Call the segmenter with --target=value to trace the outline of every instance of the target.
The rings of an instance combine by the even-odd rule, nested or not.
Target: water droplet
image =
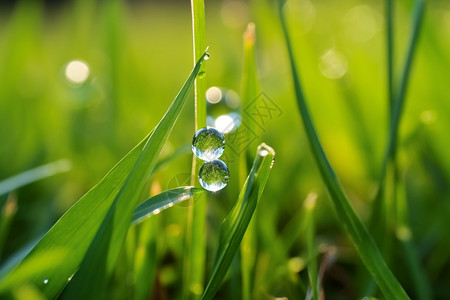
[[[203,71],[202,71],[198,73],[197,78],[201,79],[206,77],[206,73]]]
[[[206,161],[213,161],[221,156],[225,148],[225,140],[223,134],[217,130],[213,128],[202,128],[196,132],[193,138],[192,146],[192,150],[195,155],[199,158]]]
[[[49,280],[48,279],[44,279],[43,282],[44,284],[48,284]]]
[[[267,150],[263,149],[260,151],[259,150],[259,155],[263,157],[269,154],[269,152]]]
[[[207,52],[204,58],[206,60],[208,60],[210,58],[210,54],[208,53]]]
[[[224,188],[227,184],[230,178],[230,174],[229,170],[227,166],[223,161],[219,160],[215,160],[213,161],[205,162],[200,169],[199,174],[199,181],[203,188],[210,191],[215,192],[220,190]]]

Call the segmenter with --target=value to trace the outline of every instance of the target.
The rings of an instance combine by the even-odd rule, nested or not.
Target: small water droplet
[[[213,128],[202,128],[196,132],[193,138],[192,146],[192,150],[195,155],[199,158],[206,161],[212,161],[218,158],[222,155],[225,148],[225,140],[223,134],[217,130]]]
[[[43,282],[44,284],[48,284],[49,280],[48,279],[44,279]]]
[[[206,77],[206,73],[203,71],[202,71],[198,73],[197,78],[202,79]]]
[[[259,150],[259,155],[263,157],[268,155],[269,152],[267,150],[263,149],[260,151]]]
[[[206,60],[208,60],[210,58],[210,54],[208,53],[207,52],[204,58]]]
[[[219,160],[214,160],[212,161],[205,162],[202,166],[199,171],[199,181],[203,188],[209,191],[215,192],[220,190],[224,188],[227,184],[230,178],[230,174],[229,170],[227,166],[223,161]]]

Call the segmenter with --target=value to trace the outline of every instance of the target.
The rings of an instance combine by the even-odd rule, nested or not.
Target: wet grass
[[[380,3],[351,0],[337,2],[304,0],[208,3],[193,1],[179,4],[76,1],[50,9],[35,1],[19,1],[17,5],[0,10],[0,217],[0,299],[92,298],[119,299],[269,299],[280,297],[297,299],[359,299],[366,296],[381,299],[447,299],[450,294],[448,220],[450,192],[450,157],[447,148],[450,114],[447,93],[448,70],[450,66],[449,3],[417,0],[387,1]],[[197,175],[201,162],[191,155],[189,144],[196,130],[206,125],[205,91],[212,85],[235,90],[241,98],[241,141],[232,133],[225,134],[226,150],[221,158],[231,170],[228,187],[214,194],[199,188]],[[90,72],[86,82],[74,85],[65,78],[65,68],[72,59],[86,62]],[[208,45],[211,59],[188,75]]]

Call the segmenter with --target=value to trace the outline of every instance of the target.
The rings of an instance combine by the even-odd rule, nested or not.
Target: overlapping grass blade
[[[255,159],[251,170],[235,204],[223,223],[219,237],[219,243],[212,274],[210,278],[201,299],[212,299],[219,288],[231,264],[249,224],[265,186],[273,164],[275,153],[273,149],[264,143],[258,147]]]
[[[185,187],[180,187],[168,190],[160,193],[144,201],[137,206],[133,214],[132,220],[132,224],[138,224],[142,222],[152,215],[156,214],[165,209],[171,207],[176,204],[189,199],[196,196],[201,193],[206,191],[203,189],[190,186]]]
[[[122,246],[136,206],[146,183],[146,178],[155,165],[159,154],[171,131],[187,99],[203,61],[209,54],[205,53],[200,58],[182,88],[157,126],[145,145],[136,162],[114,200],[114,201],[88,250],[79,270],[69,284],[63,295],[64,299],[99,299],[103,294],[106,284],[117,259]]]
[[[71,168],[71,163],[66,159],[62,159],[29,170],[16,175],[1,181],[0,182],[0,195],[6,194],[23,186],[34,182],[60,173],[69,171]]]
[[[123,186],[129,181],[128,177],[133,171],[137,161],[142,162],[141,155],[144,149],[148,148],[150,139],[153,135],[153,131],[131,151],[107,174],[103,180],[81,198],[70,210],[65,213],[16,268],[12,272],[7,274],[0,284],[0,292],[23,283],[32,284],[42,289],[48,298],[53,298],[58,294],[78,268],[87,250],[110,208],[114,200]],[[177,103],[169,108],[169,111],[180,110],[188,95],[189,90],[198,71],[198,65],[191,74],[182,90],[175,99]],[[53,255],[54,261],[61,261],[61,263],[49,264],[44,268],[32,268],[31,266],[40,264],[41,258],[46,259],[47,253],[59,252],[58,256]],[[167,122],[163,122],[163,129],[168,130],[172,125]],[[161,133],[157,136],[161,139]],[[42,284],[46,279],[46,285]],[[31,268],[34,272],[29,272]],[[134,205],[130,210],[133,211]]]
[[[45,294],[50,298],[55,297],[66,284],[68,279],[74,274],[86,253],[87,249],[119,190],[136,161],[149,137],[149,135],[142,141],[114,166],[111,170],[102,180],[75,203],[57,222],[16,267],[11,273],[6,273],[0,285],[0,292],[24,283],[43,287],[43,281],[48,278],[53,279],[45,285]],[[54,263],[47,264],[45,268],[31,267],[39,265],[41,260],[45,263],[47,255],[56,251],[59,255],[52,255]],[[33,273],[27,270],[33,268]]]
[[[283,12],[283,5],[284,1],[279,1],[279,10],[283,32],[287,46],[297,101],[305,130],[310,143],[310,147],[320,171],[323,180],[327,187],[336,210],[339,217],[346,227],[362,260],[387,299],[410,299],[386,264],[377,246],[364,225],[357,216],[345,194],[334,171],[329,162],[320,143],[310,115],[301,85],[300,80],[295,61],[292,47],[288,33],[285,18]]]

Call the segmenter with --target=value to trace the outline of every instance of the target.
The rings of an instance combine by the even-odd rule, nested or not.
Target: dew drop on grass
[[[224,151],[225,147],[225,140],[223,134],[217,130],[213,128],[202,128],[196,132],[193,138],[192,146],[192,150],[195,155],[199,158],[205,161],[212,161],[217,159],[221,156]]]
[[[201,79],[204,78],[205,78],[206,74],[204,71],[202,71],[198,73],[197,77]]]
[[[206,60],[208,60],[210,58],[210,54],[208,53],[207,52],[204,58]]]
[[[44,279],[43,282],[44,284],[48,284],[49,280],[48,279]]]
[[[230,178],[230,174],[229,170],[227,166],[223,161],[219,160],[214,160],[212,161],[205,162],[202,166],[199,171],[199,181],[202,187],[209,191],[215,192],[220,190],[224,188],[227,184]]]

